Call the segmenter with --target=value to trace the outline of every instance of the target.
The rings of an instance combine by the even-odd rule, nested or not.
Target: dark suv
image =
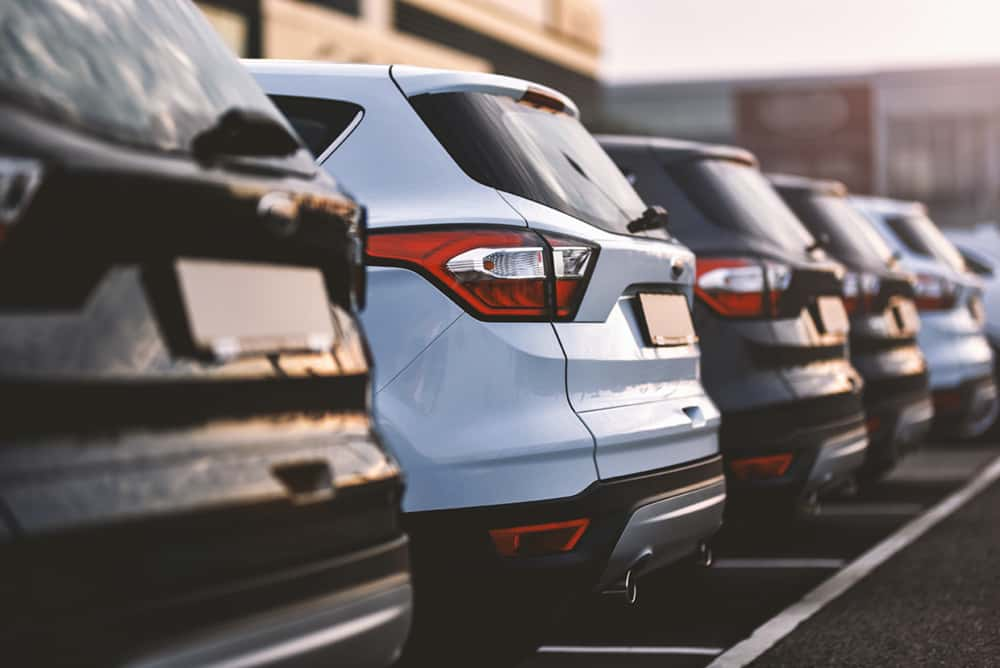
[[[0,639],[9,665],[315,665],[384,665],[395,658],[409,628],[411,603],[407,543],[397,520],[401,486],[398,468],[373,437],[369,422],[369,364],[354,310],[364,292],[359,267],[364,212],[319,171],[281,116],[188,1],[142,3],[108,0],[86,6],[52,0],[9,0],[0,5],[0,383],[4,416],[0,426]]]
[[[870,443],[866,462],[862,472],[865,477],[874,478],[886,472],[929,431],[934,413],[929,387],[926,361],[916,341],[920,320],[914,300],[914,277],[899,270],[893,252],[863,216],[848,201],[846,188],[842,183],[782,175],[770,175],[769,179],[780,195],[828,252],[848,268],[844,283],[844,302],[850,316],[850,340],[851,360],[865,380],[864,399]]]
[[[703,350],[703,382],[722,413],[720,445],[726,463],[731,513],[749,507],[792,508],[794,502],[849,478],[863,462],[868,443],[861,397],[862,380],[848,359],[848,317],[842,301],[844,267],[827,259],[821,248],[760,173],[754,157],[743,149],[646,137],[604,137],[599,139],[648,204],[663,204],[669,212],[669,231],[697,254],[694,321]],[[667,234],[661,230],[648,230],[645,234]]]

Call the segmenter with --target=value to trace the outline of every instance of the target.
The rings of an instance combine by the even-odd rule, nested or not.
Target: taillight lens
[[[952,282],[942,277],[929,274],[917,274],[914,288],[915,292],[915,297],[914,301],[918,310],[925,311],[951,310],[955,306],[957,299],[957,286]]]
[[[873,274],[848,272],[844,274],[843,285],[843,300],[845,308],[849,314],[872,311],[874,307],[874,302],[880,291],[881,283],[879,277]]]
[[[759,317],[775,313],[782,293],[790,284],[792,272],[789,267],[769,261],[761,262],[740,258],[698,258],[697,263],[695,292],[708,306],[721,315],[728,317]]]
[[[368,259],[373,264],[394,264],[419,271],[439,284],[461,304],[478,316],[488,319],[523,319],[572,318],[579,304],[598,249],[595,245],[576,239],[550,234],[540,235],[530,231],[510,228],[450,227],[419,230],[371,232],[368,241]]]

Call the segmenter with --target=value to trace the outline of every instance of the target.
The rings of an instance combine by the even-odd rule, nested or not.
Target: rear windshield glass
[[[797,252],[802,252],[815,243],[813,238],[756,167],[727,160],[697,160],[670,166],[669,171],[682,190],[707,219],[715,225],[736,230],[750,236],[761,238]]]
[[[470,177],[486,185],[541,203],[611,232],[627,234],[627,223],[641,216],[646,206],[608,156],[580,122],[568,114],[539,108],[505,96],[482,93],[419,94],[411,99],[414,108],[449,153]]]
[[[788,203],[815,238],[827,237],[826,249],[834,256],[844,260],[854,260],[873,265],[891,265],[893,256],[892,250],[866,219],[845,198],[831,195],[793,196]]]
[[[912,215],[910,216],[886,216],[885,221],[904,245],[912,252],[921,255],[938,259],[958,271],[965,271],[965,263],[960,253],[929,218],[924,215]]]
[[[0,4],[0,98],[86,130],[128,144],[173,151],[188,151],[194,135],[212,126],[223,112],[235,107],[267,113],[284,124],[284,120],[190,0],[3,0]]]

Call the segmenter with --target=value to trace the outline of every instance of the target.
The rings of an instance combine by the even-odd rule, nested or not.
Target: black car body
[[[845,480],[863,463],[867,442],[861,398],[862,381],[848,359],[848,321],[841,299],[843,267],[826,259],[815,242],[758,171],[753,155],[740,149],[664,139],[639,137],[602,137],[601,142],[648,204],[664,205],[669,213],[669,232],[697,254],[694,320],[703,351],[703,382],[722,413],[720,445],[726,463],[731,512],[763,502],[776,502],[783,506]]]
[[[826,251],[846,266],[844,301],[850,316],[850,346],[852,363],[865,380],[864,399],[870,443],[864,473],[873,477],[886,472],[929,431],[934,413],[928,382],[927,364],[916,340],[920,320],[914,300],[913,276],[897,270],[893,252],[848,200],[846,187],[842,183],[782,175],[771,175],[769,179],[780,195],[815,237],[822,240]]]
[[[400,477],[396,462],[382,450],[369,425],[369,361],[353,311],[364,289],[358,273],[363,211],[321,174],[272,106],[190,2],[95,2],[83,13],[75,4],[43,0],[13,0],[0,6],[0,194],[0,389],[5,413],[0,429],[0,636],[8,665],[380,665],[393,661],[408,632],[411,604],[407,543],[399,524]]]

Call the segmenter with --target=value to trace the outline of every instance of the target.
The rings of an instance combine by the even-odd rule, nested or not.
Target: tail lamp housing
[[[957,303],[958,289],[956,284],[946,278],[931,274],[917,274],[914,287],[915,295],[914,301],[918,311],[938,311],[951,310]]]
[[[538,233],[526,229],[491,226],[442,226],[430,228],[401,228],[369,231],[367,254],[369,264],[399,266],[419,272],[440,287],[460,305],[478,318],[486,320],[571,320],[576,313],[595,263],[599,247],[591,242],[552,233]]]
[[[866,273],[845,272],[843,283],[843,300],[845,308],[850,315],[860,312],[869,312],[874,310],[874,304],[881,288],[881,281],[877,275]]]
[[[704,303],[721,316],[733,318],[757,318],[775,314],[781,296],[791,283],[792,269],[780,263],[742,258],[724,258],[710,257],[697,259],[695,293]]]

